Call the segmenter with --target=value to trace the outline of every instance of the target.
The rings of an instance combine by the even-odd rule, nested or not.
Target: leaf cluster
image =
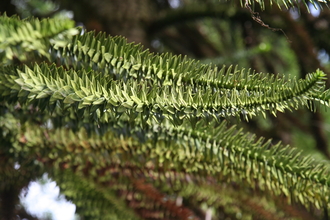
[[[325,74],[319,70],[307,75],[305,79],[286,78],[269,74],[257,73],[237,67],[215,67],[184,57],[167,54],[153,54],[138,45],[128,44],[124,38],[72,29],[72,22],[51,19],[40,21],[34,19],[20,20],[16,17],[1,16],[0,21],[0,49],[1,53],[0,78],[0,104],[3,109],[3,118],[12,120],[14,126],[9,127],[12,136],[11,151],[19,155],[18,159],[35,156],[37,162],[43,164],[59,183],[65,193],[73,200],[85,216],[117,215],[123,219],[131,218],[131,213],[124,213],[127,206],[143,217],[194,219],[195,215],[189,208],[178,209],[174,199],[194,200],[186,207],[200,207],[204,204],[216,211],[228,203],[220,198],[227,188],[254,191],[259,190],[273,197],[284,197],[288,204],[300,204],[318,209],[329,209],[329,180],[327,166],[314,161],[309,157],[302,157],[298,151],[280,143],[274,145],[271,140],[265,140],[228,124],[225,120],[234,117],[248,119],[259,114],[282,112],[307,107],[314,110],[315,104],[329,106],[329,91],[325,89]],[[31,51],[41,55],[34,63],[28,62]],[[25,65],[18,65],[12,62],[15,55]],[[110,214],[103,211],[109,206],[113,208]],[[115,195],[125,201],[116,203]],[[241,199],[233,190],[229,194]]]

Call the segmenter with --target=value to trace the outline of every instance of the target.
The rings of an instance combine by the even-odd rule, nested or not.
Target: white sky
[[[71,220],[78,219],[75,216],[75,209],[76,209],[75,205],[70,202],[66,201],[63,195],[59,195],[59,189],[56,185],[56,182],[49,180],[46,175],[42,178],[47,181],[44,185],[37,182],[31,182],[26,195],[22,191],[21,198],[21,203],[25,206],[27,211],[33,215],[35,215],[40,218],[45,218],[48,216],[47,213],[50,214],[52,220]]]
[[[180,0],[170,0],[169,3],[172,8],[178,8],[180,5]]]
[[[319,16],[319,15],[321,11],[321,10],[316,4],[316,9],[315,6],[311,5],[309,7],[311,14],[315,17]]]

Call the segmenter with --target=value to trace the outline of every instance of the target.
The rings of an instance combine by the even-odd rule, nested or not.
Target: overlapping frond
[[[175,81],[165,85],[154,83],[142,79],[138,81],[134,78],[123,81],[111,79],[109,75],[100,74],[99,72],[82,70],[77,71],[65,69],[61,67],[35,64],[33,70],[26,66],[22,69],[15,69],[11,67],[5,67],[1,69],[0,83],[3,97],[10,96],[24,104],[34,103],[39,107],[48,106],[48,110],[54,109],[56,105],[65,112],[69,107],[77,110],[82,109],[86,110],[87,114],[82,112],[77,116],[81,118],[85,115],[90,115],[99,122],[108,122],[125,115],[132,120],[146,116],[145,119],[152,118],[158,121],[169,119],[173,124],[178,125],[186,118],[193,122],[200,118],[209,119],[214,118],[218,120],[225,117],[242,115],[246,117],[262,113],[268,110],[274,114],[278,111],[296,109],[302,106],[309,106],[313,100],[319,100],[324,104],[328,104],[327,96],[323,95],[314,96],[323,92],[325,74],[320,71],[311,74],[304,80],[293,80],[285,82],[281,79],[270,79],[269,89],[261,85],[266,79],[257,80],[258,75],[250,75],[243,72],[233,75],[230,70],[225,73],[224,68],[217,75],[217,79],[211,80],[201,79],[195,83],[193,76],[190,82],[179,84]],[[213,75],[215,70],[209,69]],[[247,84],[252,89],[248,91]],[[12,99],[6,97],[8,102]]]
[[[208,64],[201,64],[197,61],[184,57],[167,54],[155,55],[147,51],[143,51],[141,45],[128,44],[124,38],[120,37],[108,37],[103,32],[94,37],[94,32],[90,32],[83,35],[76,35],[73,40],[73,43],[62,47],[55,46],[56,50],[54,52],[60,59],[60,63],[74,69],[79,69],[83,68],[88,70],[92,69],[106,74],[110,74],[115,80],[126,80],[131,78],[144,81],[149,80],[152,85],[165,86],[169,85],[174,86],[178,86],[192,84],[198,87],[208,87],[213,90],[228,89],[232,89],[252,91],[260,90],[264,92],[268,90],[274,90],[278,91],[285,88],[278,85],[288,84],[285,79],[274,76],[273,74],[253,73],[249,70],[240,69],[231,67],[219,69]],[[287,87],[292,87],[292,83]]]
[[[137,220],[141,218],[132,211],[127,209],[125,203],[118,198],[113,189],[103,189],[98,186],[91,181],[83,180],[80,176],[73,173],[68,170],[53,170],[52,173],[53,177],[57,180],[61,189],[70,200],[74,201],[77,208],[77,213],[78,213],[88,219],[102,220],[103,219],[131,220]]]
[[[40,56],[49,57],[50,44],[56,44],[58,45],[65,44],[69,37],[78,33],[77,29],[74,29],[74,21],[67,19],[54,19],[40,20],[33,18],[21,20],[17,17],[8,17],[4,15],[0,17],[0,61],[3,63],[9,63],[14,59],[18,59],[21,61],[27,60],[33,53]]]
[[[71,29],[72,25],[51,20],[40,21],[32,19],[23,21],[4,16],[0,29],[0,50],[1,54],[0,77],[0,104],[15,122],[11,127],[13,139],[11,153],[30,158],[35,154],[36,160],[53,169],[53,174],[70,197],[81,207],[85,207],[81,201],[84,197],[88,201],[85,216],[115,215],[119,218],[132,218],[131,213],[122,213],[124,204],[113,201],[116,195],[125,200],[128,207],[145,212],[139,216],[155,215],[159,218],[172,216],[184,219],[194,218],[194,213],[188,208],[179,208],[171,198],[172,194],[185,198],[202,198],[209,205],[218,208],[224,204],[211,195],[220,196],[216,189],[219,184],[235,183],[243,187],[261,190],[275,196],[285,196],[288,201],[318,208],[330,209],[328,168],[308,157],[301,157],[299,152],[281,144],[274,145],[251,134],[227,125],[222,119],[232,116],[248,118],[268,111],[275,115],[277,111],[293,110],[305,106],[313,109],[315,103],[329,105],[330,91],[325,89],[325,74],[319,70],[307,75],[305,79],[288,79],[231,67],[219,69],[211,65],[201,64],[194,60],[169,54],[155,55],[137,45],[129,44],[121,37],[109,37],[104,34],[81,33],[71,38],[60,38],[68,33],[70,37],[78,32]],[[25,65],[13,65],[11,60],[22,51],[23,56],[18,59],[25,60],[29,51],[36,51],[53,64],[42,62]],[[29,119],[15,118],[10,115],[18,110],[23,114],[31,109],[41,115],[39,125]],[[99,135],[82,128],[80,122],[105,126],[104,134]],[[82,194],[72,194],[73,184],[77,184]],[[62,169],[71,169],[75,176],[62,174]],[[61,126],[49,129],[62,119]],[[197,187],[204,189],[203,193],[198,194]],[[107,212],[103,208],[108,206],[114,208]],[[76,130],[70,130],[72,120]],[[87,182],[77,182],[80,177]],[[29,45],[30,40],[36,43]],[[93,211],[96,206],[101,208]],[[132,193],[137,197],[132,199]]]
[[[116,164],[122,167],[126,164],[139,170],[143,173],[153,171],[150,177],[160,185],[168,185],[161,179],[169,172],[175,171],[179,174],[171,177],[173,182],[184,179],[184,175],[192,175],[192,182],[195,177],[199,181],[205,182],[212,177],[215,185],[220,182],[237,182],[271,192],[276,195],[285,195],[290,201],[299,202],[305,205],[312,204],[319,208],[324,207],[329,208],[329,186],[330,180],[327,174],[329,172],[325,166],[316,163],[310,158],[302,158],[296,150],[279,144],[272,146],[270,142],[262,139],[256,140],[255,136],[233,128],[227,129],[226,123],[217,124],[206,124],[201,122],[195,127],[199,129],[192,129],[187,126],[174,127],[169,124],[161,126],[156,124],[142,130],[137,127],[126,127],[122,126],[122,130],[115,129],[101,136],[95,135],[89,137],[84,129],[75,133],[66,129],[58,129],[45,133],[44,129],[36,127],[31,127],[23,133],[24,146],[21,150],[26,151],[30,148],[39,152],[40,161],[52,161],[63,166],[73,167],[76,171],[104,184],[111,182],[116,177],[104,173],[107,168]],[[185,187],[182,181],[182,186],[178,185],[175,189],[176,193]],[[133,172],[129,175],[140,175]]]
[[[128,109],[133,109],[140,113],[144,109],[150,111],[150,117],[163,116],[179,123],[190,114],[201,117],[214,117],[218,119],[223,117],[242,114],[246,117],[254,115],[259,111],[263,114],[265,110],[271,110],[273,114],[286,108],[296,109],[301,105],[308,105],[308,96],[305,92],[308,87],[315,83],[311,88],[311,93],[321,89],[321,80],[325,77],[320,71],[304,82],[292,80],[291,82],[265,74],[252,74],[248,71],[223,67],[220,71],[210,65],[203,65],[193,60],[167,54],[161,55],[155,55],[143,50],[139,45],[127,44],[125,39],[120,37],[110,38],[103,34],[99,34],[96,38],[92,32],[87,34],[75,36],[71,44],[55,44],[53,53],[59,57],[61,62],[71,68],[80,70],[76,73],[65,73],[64,69],[58,70],[62,73],[53,73],[53,75],[59,75],[46,85],[53,87],[47,89],[41,79],[41,69],[33,77],[31,70],[26,77],[29,85],[31,80],[29,75],[38,81],[33,82],[29,87],[34,87],[36,97],[30,93],[29,97],[39,98],[51,95],[53,103],[55,98],[64,99],[66,104],[79,103],[78,108],[89,106],[93,111],[97,109],[91,105],[104,106],[108,109],[113,106],[121,113]],[[90,86],[94,82],[96,74],[105,74],[106,81],[101,76],[97,77],[103,81],[94,88]],[[53,85],[60,75],[67,77],[61,84]],[[80,84],[69,85],[74,78],[78,79],[81,74]],[[118,79],[125,83],[117,83]],[[112,88],[110,93],[105,90]],[[91,71],[86,75],[86,69]],[[22,85],[26,83],[18,80]],[[43,70],[47,72],[53,72],[50,70]]]

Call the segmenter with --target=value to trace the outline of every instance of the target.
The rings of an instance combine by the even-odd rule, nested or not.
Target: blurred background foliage
[[[298,9],[280,10],[275,6],[266,6],[265,10],[261,11],[259,5],[254,5],[253,10],[259,13],[263,22],[269,26],[264,26],[254,20],[252,14],[247,8],[241,7],[239,1],[205,0],[85,0],[78,1],[61,0],[1,0],[0,5],[0,12],[9,15],[17,14],[23,18],[34,16],[42,18],[55,16],[72,18],[78,25],[97,32],[105,32],[111,35],[121,35],[127,37],[130,42],[140,43],[153,52],[169,52],[175,54],[183,54],[199,60],[203,63],[212,63],[217,66],[230,65],[236,65],[259,72],[278,74],[283,76],[290,75],[302,79],[307,73],[320,69],[330,76],[330,64],[329,60],[330,48],[330,10],[320,10],[320,7],[325,7],[322,2],[315,6],[310,4],[308,8],[302,6]],[[274,144],[279,141],[304,150],[304,154],[308,154],[328,164],[330,157],[329,148],[330,134],[330,113],[320,107],[315,113],[304,109],[293,112],[279,113],[277,117],[268,114],[266,118],[260,116],[239,125],[259,136],[273,139]],[[4,180],[13,182],[11,190],[6,190],[1,192],[2,205],[1,210],[5,210],[3,198],[12,198],[13,201],[6,201],[7,206],[18,203],[18,196],[22,188],[26,187],[30,181],[39,177],[43,174],[44,170],[36,170],[32,172],[24,170],[24,166],[28,167],[28,163],[34,163],[33,157],[26,165],[21,164],[20,172],[10,180]],[[1,158],[6,150],[2,148],[0,152],[0,169],[15,172],[14,167],[15,162],[8,158]],[[22,219],[28,215],[22,208],[17,208],[17,214]],[[1,133],[6,133],[6,126],[6,121],[0,121]],[[10,140],[2,139],[0,144],[4,146]],[[239,219],[232,216],[228,219]],[[328,78],[328,87],[330,82]]]

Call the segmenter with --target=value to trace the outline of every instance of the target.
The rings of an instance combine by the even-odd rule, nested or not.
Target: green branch
[[[33,18],[22,20],[15,16],[13,17],[8,17],[5,15],[0,17],[0,62],[7,64],[14,59],[18,59],[20,61],[26,61],[27,59],[31,59],[30,55],[42,56],[49,59],[49,53],[50,45],[55,44],[64,46],[67,42],[69,38],[78,33],[78,30],[73,28],[74,26],[74,21],[67,19],[49,19],[39,20]]]
[[[141,131],[138,127],[107,132],[103,136],[93,135],[87,138],[84,130],[75,133],[66,129],[50,130],[47,135],[43,134],[44,130],[35,126],[28,126],[23,134],[27,143],[18,148],[26,152],[46,152],[40,155],[43,160],[54,160],[58,164],[66,163],[77,170],[86,171],[90,177],[98,178],[97,171],[113,163],[120,164],[128,163],[138,167],[151,166],[157,169],[169,170],[173,169],[179,172],[195,175],[199,178],[211,176],[221,182],[226,181],[243,182],[251,187],[271,192],[275,195],[284,195],[292,201],[299,202],[307,206],[311,203],[320,208],[330,203],[328,197],[330,180],[327,174],[328,170],[324,165],[316,163],[309,157],[302,158],[297,150],[278,144],[274,146],[262,139],[256,140],[253,135],[237,130],[233,127],[228,129],[225,123],[218,125],[213,124],[209,125],[199,123],[193,131],[186,124],[177,128],[170,126],[164,126],[154,125]],[[99,177],[104,180],[112,177]],[[83,168],[90,163],[89,169]],[[50,149],[45,151],[41,149]]]
[[[316,100],[315,95],[323,93],[325,75],[321,71],[308,75],[305,80],[293,81],[289,84],[279,84],[275,81],[272,87],[281,89],[271,89],[267,91],[249,92],[245,90],[225,89],[211,90],[213,88],[190,85],[173,86],[169,85],[160,87],[151,85],[147,82],[142,81],[138,82],[134,79],[128,79],[124,82],[112,80],[109,76],[92,71],[88,72],[84,71],[65,70],[61,67],[50,66],[42,63],[39,67],[36,63],[33,70],[28,67],[16,70],[12,67],[5,67],[1,69],[0,81],[2,96],[8,101],[14,102],[18,99],[22,105],[32,103],[38,106],[51,106],[60,103],[64,116],[70,105],[76,111],[84,109],[100,122],[108,122],[124,114],[132,120],[139,118],[143,115],[148,115],[159,122],[166,118],[176,125],[181,124],[183,119],[187,118],[193,121],[199,118],[214,118],[218,120],[225,117],[242,115],[247,118],[257,114],[263,114],[268,110],[275,115],[277,110],[282,112],[286,109],[297,109],[302,106],[309,106],[311,101]],[[219,75],[220,80],[225,85],[228,79],[227,75]],[[320,100],[322,104],[327,104],[329,100]],[[323,95],[317,95],[318,99],[328,97]],[[77,118],[81,118],[85,115],[81,113]],[[4,97],[6,96],[13,97],[13,100]],[[250,83],[258,84],[258,81]]]

